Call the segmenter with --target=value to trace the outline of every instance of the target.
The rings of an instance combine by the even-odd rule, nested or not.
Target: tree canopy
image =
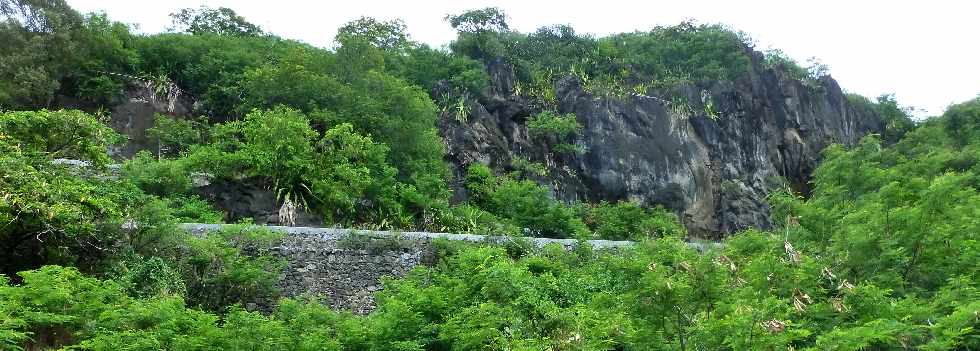
[[[216,9],[201,5],[201,8],[184,8],[174,13],[169,14],[172,20],[172,30],[189,33],[197,35],[202,34],[212,34],[234,36],[255,36],[262,35],[263,31],[257,26],[247,21],[233,10],[225,7],[220,7]]]

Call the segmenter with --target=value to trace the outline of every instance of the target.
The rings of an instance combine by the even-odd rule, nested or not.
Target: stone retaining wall
[[[329,228],[264,226],[269,229],[286,233],[284,239],[271,250],[286,261],[287,265],[278,286],[284,297],[300,296],[308,294],[322,298],[336,310],[349,310],[361,314],[369,312],[374,308],[373,293],[382,289],[381,279],[386,276],[399,277],[403,276],[414,267],[423,264],[433,264],[437,258],[433,241],[442,238],[453,241],[504,244],[515,239],[508,237],[442,233],[412,232],[365,231]],[[554,242],[569,250],[577,244],[577,240],[567,239],[527,238],[528,242],[539,248]],[[595,240],[587,242],[597,249],[610,249],[633,246],[635,242]],[[183,224],[184,228],[193,233],[200,234],[217,230],[226,225],[218,224]],[[703,244],[691,244],[699,249],[703,249]]]

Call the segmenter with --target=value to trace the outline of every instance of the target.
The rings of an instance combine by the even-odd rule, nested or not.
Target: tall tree
[[[172,30],[191,33],[195,35],[209,33],[220,35],[239,36],[259,36],[264,33],[258,26],[247,21],[230,8],[221,7],[214,9],[206,6],[202,6],[196,9],[190,8],[184,8],[177,12],[170,14],[173,25]]]
[[[361,17],[359,19],[349,22],[340,28],[335,40],[342,45],[347,45],[353,41],[365,41],[380,49],[387,51],[399,51],[407,48],[412,44],[406,31],[406,26],[403,21],[399,19],[387,21],[380,21],[371,17]]]
[[[0,54],[0,108],[27,108],[46,107],[52,100],[55,92],[60,86],[60,81],[66,74],[66,70],[77,58],[75,37],[82,23],[82,17],[68,6],[63,0],[1,0],[0,5],[0,41],[4,48]]]
[[[507,16],[500,8],[490,7],[481,9],[472,10],[456,15],[447,15],[445,18],[453,28],[460,32],[465,32],[472,33],[490,31],[502,32],[510,29],[506,21]]]

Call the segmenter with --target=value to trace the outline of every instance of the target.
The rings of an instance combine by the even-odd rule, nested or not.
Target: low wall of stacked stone
[[[347,310],[361,314],[371,311],[374,307],[373,293],[382,289],[382,277],[402,277],[415,266],[435,263],[437,256],[434,241],[441,239],[475,243],[505,244],[516,239],[511,237],[445,233],[370,231],[329,228],[262,226],[268,229],[285,233],[282,239],[271,251],[286,262],[286,267],[278,284],[279,291],[286,297],[309,295],[318,297],[338,310]],[[579,241],[571,239],[524,238],[520,240],[539,248],[554,243],[571,250]],[[185,229],[195,234],[203,235],[208,232],[220,230],[224,224],[183,224]],[[635,242],[594,240],[587,243],[598,249],[610,249],[632,246]],[[704,244],[691,244],[702,250]]]

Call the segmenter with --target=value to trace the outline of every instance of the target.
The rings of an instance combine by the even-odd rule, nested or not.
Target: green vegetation
[[[680,84],[692,84],[704,81],[737,78],[748,70],[751,60],[749,54],[751,42],[745,35],[719,25],[706,25],[687,22],[668,27],[657,27],[650,31],[618,34],[602,38],[579,35],[571,27],[562,25],[543,27],[533,33],[525,34],[510,31],[506,21],[506,15],[496,8],[486,8],[447,17],[450,23],[459,33],[457,40],[451,44],[453,52],[487,62],[502,60],[515,66],[520,80],[518,87],[521,93],[539,100],[545,106],[554,106],[553,83],[571,74],[577,77],[591,90],[601,93],[630,92],[646,94],[648,89],[668,89]]]
[[[496,177],[489,168],[481,165],[475,165],[469,167],[466,179],[471,203],[499,217],[512,221],[514,225],[527,231],[530,236],[557,237],[584,237],[588,231],[577,215],[575,209],[553,199],[549,189],[529,180],[518,180],[508,176]]]
[[[154,118],[154,126],[146,131],[147,138],[156,146],[156,153],[158,158],[165,156],[175,156],[183,154],[187,152],[190,145],[198,144],[202,142],[205,127],[198,121],[186,119],[179,119],[158,114]]]
[[[441,114],[455,118],[465,128],[471,102],[489,86],[488,65],[511,64],[517,72],[516,93],[535,102],[526,126],[529,135],[558,153],[575,152],[574,139],[582,127],[573,115],[558,115],[555,82],[572,76],[595,95],[661,95],[682,118],[701,112],[670,92],[711,81],[740,79],[752,65],[749,39],[720,25],[683,24],[600,38],[578,35],[568,26],[545,27],[529,35],[512,31],[500,9],[483,9],[446,17],[459,34],[447,51],[412,42],[401,22],[361,18],[341,27],[333,50],[277,38],[225,8],[184,9],[172,15],[176,32],[140,36],[102,14],[80,15],[60,0],[0,0],[0,164],[0,349],[127,350],[702,350],[783,349],[806,350],[971,350],[980,348],[980,192],[980,98],[952,106],[943,115],[915,124],[908,119],[909,110],[887,95],[872,101],[849,94],[850,107],[873,110],[883,117],[884,134],[867,137],[850,150],[836,144],[826,149],[807,199],[786,189],[770,196],[779,227],[770,232],[748,230],[698,252],[683,241],[687,233],[674,212],[636,202],[565,203],[539,181],[555,169],[516,156],[505,175],[479,164],[469,166],[463,184],[469,200],[451,205],[443,145],[434,127]],[[599,251],[589,246],[535,248],[519,237],[502,246],[438,243],[439,262],[385,282],[373,313],[361,316],[335,311],[314,298],[282,299],[271,312],[246,311],[251,303],[275,301],[283,263],[269,251],[279,235],[244,225],[196,237],[176,226],[181,222],[221,222],[224,216],[192,193],[197,177],[229,182],[255,182],[332,223],[361,228],[410,229],[520,236],[637,241],[636,247]],[[89,112],[113,106],[127,86],[138,82],[169,98],[178,89],[196,100],[193,119],[159,116],[148,133],[153,149],[139,153],[116,170],[106,151],[123,141],[99,116],[77,110],[55,110],[66,100]],[[773,51],[763,63],[810,88],[817,88],[827,69],[814,62],[808,69]],[[401,238],[374,241],[353,234],[341,244],[372,250],[400,249]],[[718,118],[715,104],[701,95],[705,116]]]
[[[899,105],[894,96],[890,94],[885,94],[878,97],[874,103],[865,97],[854,94],[847,94],[847,98],[853,105],[872,110],[878,113],[884,123],[884,130],[880,137],[883,142],[890,145],[898,141],[907,133],[914,129],[915,125],[911,118],[912,108]]]
[[[170,14],[173,24],[173,30],[195,34],[212,34],[234,36],[257,36],[262,34],[262,30],[257,26],[248,22],[242,17],[238,15],[231,9],[222,7],[217,9],[213,9],[206,6],[202,6],[198,9],[185,8],[175,13]]]
[[[91,115],[76,111],[43,111],[0,113],[0,150],[0,187],[2,194],[0,205],[0,244],[5,253],[0,261],[0,270],[10,278],[18,271],[46,264],[71,265],[88,272],[114,277],[136,295],[143,296],[155,290],[186,294],[188,304],[217,311],[234,302],[244,302],[261,295],[272,295],[271,285],[278,277],[275,260],[265,252],[271,234],[239,229],[213,236],[194,237],[175,226],[178,221],[214,221],[220,218],[207,204],[195,198],[179,195],[190,180],[170,177],[168,173],[183,174],[164,168],[173,164],[157,162],[146,153],[127,164],[121,177],[106,176],[98,170],[108,163],[105,148],[119,137]],[[68,156],[87,163],[79,166],[55,162],[54,158]],[[161,198],[141,188],[173,196]],[[153,165],[154,169],[140,168],[140,163]]]
[[[543,139],[551,145],[554,151],[561,153],[584,153],[584,151],[574,144],[573,137],[583,128],[578,122],[574,114],[559,115],[550,111],[544,111],[530,118],[527,122],[528,133],[535,138]]]
[[[787,219],[775,232],[746,231],[724,240],[724,248],[695,251],[681,241],[683,230],[672,214],[627,203],[569,206],[550,198],[548,190],[517,175],[495,176],[487,167],[472,166],[467,180],[472,203],[451,208],[439,220],[456,228],[529,231],[541,235],[573,233],[578,237],[641,240],[636,248],[597,252],[583,245],[568,253],[557,247],[531,249],[517,241],[505,247],[442,245],[440,264],[418,268],[405,278],[387,281],[378,296],[378,309],[364,317],[333,311],[316,301],[283,300],[271,314],[245,311],[235,305],[273,296],[280,263],[264,250],[276,236],[238,228],[195,239],[174,228],[174,209],[128,180],[148,177],[118,179],[77,176],[77,171],[52,162],[51,155],[67,152],[82,156],[114,138],[92,138],[98,145],[70,142],[66,148],[51,148],[73,137],[21,128],[5,128],[3,162],[3,196],[4,244],[23,243],[5,247],[17,260],[4,262],[7,276],[0,285],[0,339],[5,348],[69,346],[82,349],[238,349],[242,347],[357,350],[514,349],[884,349],[917,348],[929,350],[972,349],[979,346],[978,232],[979,99],[950,107],[945,115],[919,124],[890,146],[871,135],[850,151],[833,145],[815,174],[813,194],[805,200],[785,191],[771,197],[777,217]],[[354,144],[370,150],[370,139],[352,134],[349,124],[319,136],[300,112],[282,108],[212,128],[213,145],[192,147],[186,160],[213,147],[245,172],[296,159],[330,157]],[[94,125],[95,118],[83,113],[39,111],[2,114],[6,125],[23,125],[25,120],[44,121],[59,113],[76,116],[77,126]],[[260,123],[274,123],[285,143],[302,152],[282,153],[247,130]],[[133,162],[177,162],[144,154]],[[256,159],[234,155],[241,150],[251,150]],[[125,218],[132,218],[137,225],[125,230]],[[288,180],[291,172],[268,171]],[[79,267],[42,266],[53,263]]]
[[[595,232],[594,237],[611,240],[628,240],[641,241],[645,239],[662,237],[685,238],[686,231],[673,214],[661,207],[646,209],[633,202],[621,202],[613,204],[606,202],[601,202],[588,210],[585,216],[585,223]]]
[[[768,68],[779,68],[787,72],[789,77],[800,82],[808,89],[819,91],[823,88],[819,79],[829,75],[829,68],[825,65],[815,58],[809,58],[807,67],[802,66],[779,49],[769,49],[764,54],[764,65]]]

